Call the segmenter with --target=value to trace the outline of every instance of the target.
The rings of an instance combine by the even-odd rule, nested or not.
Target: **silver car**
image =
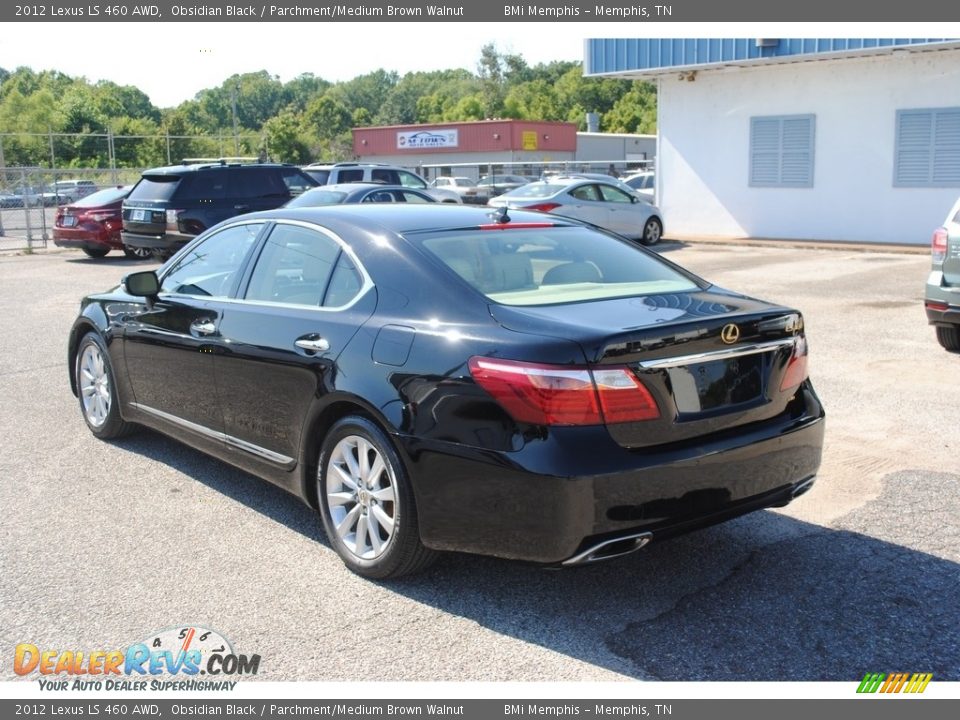
[[[492,206],[541,211],[585,221],[628,237],[638,239],[646,245],[653,245],[659,242],[663,234],[663,220],[657,207],[633,194],[621,189],[613,178],[608,181],[579,177],[560,177],[530,183],[491,200],[488,204]]]
[[[958,199],[948,215],[943,226],[934,231],[932,242],[932,268],[927,280],[925,296],[925,309],[929,323],[935,326],[937,338],[942,347],[951,352],[960,352],[960,199]]]

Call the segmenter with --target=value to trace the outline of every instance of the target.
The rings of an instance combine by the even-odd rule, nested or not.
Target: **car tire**
[[[79,402],[83,419],[92,433],[100,439],[107,440],[123,437],[133,431],[136,426],[123,420],[120,414],[115,378],[107,348],[100,335],[94,332],[88,332],[81,340],[77,350],[74,370]]]
[[[145,260],[153,258],[153,253],[151,249],[138,247],[124,246],[123,250],[126,257],[131,259],[140,260]]]
[[[657,217],[650,217],[644,224],[643,232],[641,238],[641,242],[645,245],[650,246],[658,244],[662,237],[663,228],[662,223]]]
[[[88,257],[97,259],[105,257],[108,253],[110,249],[104,248],[83,248],[83,251]]]
[[[960,352],[960,326],[952,326],[948,327],[938,326],[936,329],[937,340],[943,348],[951,352]]]
[[[323,440],[317,467],[317,498],[322,522],[329,541],[347,567],[356,574],[373,579],[395,578],[422,570],[435,561],[439,553],[424,547],[420,540],[416,504],[406,469],[385,433],[369,420],[359,416],[347,416],[333,425]]]

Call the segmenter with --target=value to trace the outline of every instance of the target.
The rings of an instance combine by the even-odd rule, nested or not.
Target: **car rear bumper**
[[[925,295],[925,310],[928,321],[930,325],[949,326],[960,325],[960,287],[946,284],[942,272],[933,270],[927,280]]]
[[[145,248],[153,250],[164,250],[175,251],[182,247],[187,243],[193,240],[197,236],[178,233],[167,232],[160,235],[151,235],[128,232],[124,230],[121,234],[123,245],[136,248]]]
[[[65,248],[75,248],[96,250],[101,249],[123,249],[119,234],[96,234],[80,228],[71,228],[55,227],[53,231],[53,238],[55,246]]]
[[[550,429],[545,437],[531,441],[517,452],[494,452],[452,444],[399,438],[410,472],[417,501],[421,537],[425,545],[436,549],[464,551],[557,565],[583,554],[598,543],[650,533],[653,541],[680,534],[762,508],[784,505],[809,488],[821,461],[825,414],[808,382],[801,392],[804,411],[783,413],[779,418],[702,441],[632,451],[615,443],[604,427]]]

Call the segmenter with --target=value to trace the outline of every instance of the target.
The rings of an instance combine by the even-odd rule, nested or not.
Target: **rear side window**
[[[285,185],[276,172],[268,168],[252,168],[238,169],[229,173],[229,197],[240,199],[254,199],[270,197],[287,197],[289,194]]]
[[[177,175],[144,175],[136,185],[130,195],[128,199],[147,201],[165,201],[170,200],[180,184],[182,177]]]
[[[198,171],[184,177],[176,194],[176,201],[215,201],[222,200],[226,197],[227,173],[220,169]]]
[[[363,180],[363,175],[364,171],[361,169],[352,169],[350,170],[341,170],[338,177],[338,183],[359,182]]]
[[[330,170],[306,169],[303,171],[312,178],[319,184],[328,184],[329,180]]]
[[[387,184],[398,184],[397,172],[392,170],[378,169],[373,169],[371,173],[371,177],[374,182],[381,182]]]
[[[628,296],[694,291],[699,287],[694,281],[628,241],[582,227],[550,227],[541,229],[447,231],[407,236],[446,265],[470,285],[494,302],[507,305],[529,306],[561,304]]]
[[[271,232],[256,264],[246,294],[246,299],[271,302],[277,302],[317,307],[321,305],[332,272],[341,251],[340,247],[334,240],[314,230],[294,225],[278,224]]]
[[[317,188],[304,193],[290,200],[285,206],[287,208],[310,207],[338,204],[344,201],[347,194],[343,192],[329,190],[322,188]]]
[[[310,177],[292,168],[285,168],[280,171],[281,177],[289,193],[294,196],[300,195],[307,190],[316,185],[316,183],[312,181]]]

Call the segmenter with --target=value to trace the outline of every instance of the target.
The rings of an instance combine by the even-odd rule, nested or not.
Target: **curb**
[[[789,249],[807,249],[837,251],[875,253],[893,253],[915,255],[929,255],[930,249],[928,245],[917,245],[897,243],[886,243],[880,244],[825,240],[786,239],[694,236],[679,236],[664,239],[665,243],[714,245],[727,246],[774,247]]]

